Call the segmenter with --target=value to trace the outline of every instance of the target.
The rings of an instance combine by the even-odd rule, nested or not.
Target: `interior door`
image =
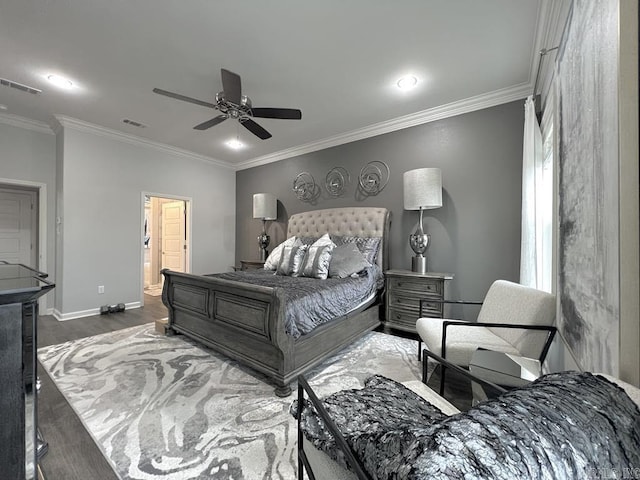
[[[37,269],[36,252],[34,241],[37,237],[36,208],[36,192],[22,192],[10,190],[0,190],[0,259],[12,263],[20,263]]]
[[[162,203],[161,228],[162,247],[161,262],[162,268],[167,268],[175,271],[184,272],[186,260],[186,236],[185,201],[171,201]]]

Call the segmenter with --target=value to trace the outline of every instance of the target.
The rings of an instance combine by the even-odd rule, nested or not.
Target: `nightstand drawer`
[[[387,317],[386,321],[390,324],[395,328],[403,329],[404,330],[415,331],[416,323],[418,319],[417,313],[399,309],[390,308],[387,312]]]
[[[241,260],[241,270],[247,270],[260,269],[264,268],[264,262],[260,261],[247,261]]]
[[[420,298],[424,298],[424,296],[409,296],[403,295],[401,296],[395,295],[388,296],[389,308],[393,308],[405,310],[414,314],[417,318],[420,314],[419,310]],[[438,317],[442,316],[442,308],[443,304],[439,302],[424,302],[423,307],[422,316],[426,316],[431,317],[431,316]]]
[[[396,278],[393,277],[389,279],[389,288],[391,292],[396,292],[400,291],[404,294],[408,294],[412,293],[421,298],[429,295],[442,296],[443,291],[443,280],[432,279]]]

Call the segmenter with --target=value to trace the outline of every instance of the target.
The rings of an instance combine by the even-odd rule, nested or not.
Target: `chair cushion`
[[[467,327],[449,326],[447,330],[447,344],[445,358],[450,362],[456,365],[467,366],[474,351],[480,346],[484,348],[507,353],[519,354],[518,350],[512,345],[485,327]],[[416,323],[416,330],[429,350],[437,355],[442,356],[441,349],[443,324],[445,320],[463,323],[457,320],[430,318],[419,318]]]

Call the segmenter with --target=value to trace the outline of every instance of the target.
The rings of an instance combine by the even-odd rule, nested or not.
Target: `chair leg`
[[[418,360],[420,361],[422,359],[421,356],[422,352],[421,351],[421,340],[418,340]]]
[[[422,382],[423,384],[427,385],[427,381],[428,361],[428,357],[426,356],[425,355],[422,361]]]

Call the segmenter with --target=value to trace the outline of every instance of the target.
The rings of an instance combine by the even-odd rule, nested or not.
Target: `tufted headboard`
[[[291,215],[288,222],[287,238],[292,236],[309,237],[319,237],[326,233],[337,235],[369,237],[381,237],[381,243],[377,263],[385,272],[388,268],[390,213],[388,209],[376,207],[344,207],[340,208],[324,209],[299,213]]]

